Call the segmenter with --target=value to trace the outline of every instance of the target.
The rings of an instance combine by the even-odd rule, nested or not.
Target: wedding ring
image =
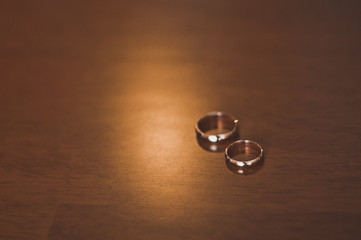
[[[196,124],[195,128],[197,136],[197,140],[200,146],[206,150],[214,152],[217,151],[222,151],[232,142],[238,139],[238,120],[221,112],[212,112],[201,118]]]
[[[264,152],[261,146],[257,143],[253,141],[247,140],[238,140],[229,145],[225,150],[225,154],[226,162],[228,165],[229,163],[237,167],[248,167],[256,165],[262,161],[263,160]],[[255,156],[250,159],[246,158],[248,156]]]
[[[195,127],[197,135],[209,141],[214,143],[222,141],[228,138],[236,133],[238,129],[238,120],[235,119],[221,112],[211,112],[202,118],[198,121]]]

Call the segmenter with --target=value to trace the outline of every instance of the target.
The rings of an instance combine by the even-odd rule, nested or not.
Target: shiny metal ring
[[[221,112],[212,112],[201,118],[196,124],[195,129],[198,137],[211,143],[215,143],[222,142],[232,137],[238,136],[238,120],[225,114]]]
[[[244,167],[256,165],[263,160],[264,155],[264,151],[261,146],[257,143],[253,141],[247,140],[238,140],[229,145],[225,150],[225,155],[226,161],[239,167]],[[236,156],[243,154],[252,154],[258,157],[248,160],[239,160],[235,159]]]

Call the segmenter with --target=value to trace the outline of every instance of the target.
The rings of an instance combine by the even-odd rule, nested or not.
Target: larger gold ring
[[[238,120],[228,115],[221,112],[211,112],[203,117],[196,123],[195,128],[198,142],[200,146],[206,150],[211,151],[224,151],[226,147],[232,142],[238,139]]]
[[[236,133],[238,128],[238,120],[235,119],[221,112],[211,112],[202,118],[198,121],[195,127],[197,135],[202,138],[214,143],[222,141],[228,138]]]

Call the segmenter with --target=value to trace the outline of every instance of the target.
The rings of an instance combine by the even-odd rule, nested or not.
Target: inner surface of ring
[[[213,116],[207,116],[203,118],[198,122],[198,126],[200,130],[204,133],[210,134],[214,135],[221,134],[232,131],[233,130],[235,126],[235,122],[234,121],[231,117],[224,115],[215,115]]]
[[[246,161],[251,160],[256,158],[261,154],[261,150],[258,145],[252,142],[237,142],[233,144],[228,148],[228,156],[232,158],[233,159],[240,161]]]

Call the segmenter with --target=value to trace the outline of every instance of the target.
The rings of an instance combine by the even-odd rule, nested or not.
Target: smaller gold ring
[[[264,151],[261,146],[257,143],[253,141],[247,140],[238,140],[229,145],[225,150],[225,154],[226,162],[228,162],[234,165],[239,167],[243,167],[252,166],[257,164],[263,160],[264,152]],[[236,156],[241,154],[253,154],[257,156],[258,157],[248,160],[238,160],[234,158]]]

